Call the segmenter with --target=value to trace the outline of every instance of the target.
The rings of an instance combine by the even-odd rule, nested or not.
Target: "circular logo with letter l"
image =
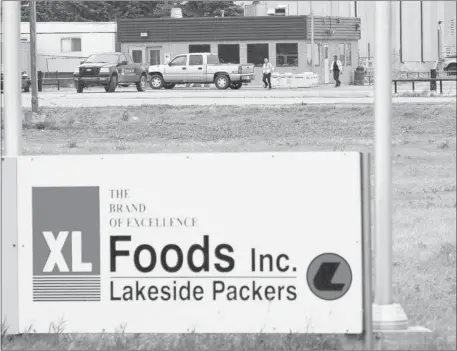
[[[307,271],[307,282],[310,289],[318,298],[329,301],[337,300],[345,295],[351,286],[352,280],[352,272],[350,267],[346,260],[337,254],[330,253],[326,253],[316,257],[310,264]]]

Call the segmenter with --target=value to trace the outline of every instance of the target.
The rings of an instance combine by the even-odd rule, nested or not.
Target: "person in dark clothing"
[[[341,85],[341,81],[339,79],[341,73],[342,75],[342,64],[340,60],[339,61],[337,55],[335,55],[334,58],[334,60],[331,65],[330,70],[331,71],[333,71],[333,77],[335,81],[335,87],[339,87]]]
[[[273,71],[273,65],[269,62],[268,58],[265,58],[264,60],[263,71],[263,78],[264,88],[272,89],[271,80],[271,75]]]

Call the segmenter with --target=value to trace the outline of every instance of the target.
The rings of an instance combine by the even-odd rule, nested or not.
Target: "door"
[[[119,83],[130,83],[135,82],[135,73],[134,66],[132,61],[128,60],[127,55],[123,54],[119,55],[119,63],[118,67],[119,77]]]
[[[203,59],[203,55],[197,55],[191,54],[193,55],[189,55],[189,64],[186,71],[187,71],[187,75],[186,82],[189,83],[204,83],[205,78],[204,71]]]
[[[323,61],[324,79],[324,83],[327,84],[329,83],[330,77],[329,57],[329,49],[328,44],[323,44]]]
[[[146,59],[144,55],[144,49],[140,47],[129,47],[129,52],[132,57],[134,63],[143,64],[147,63],[146,62]]]
[[[164,80],[167,82],[174,82],[172,83],[181,82],[186,82],[186,78],[187,74],[186,75],[187,65],[187,55],[179,55],[174,58],[169,64],[169,65],[165,67]]]
[[[160,61],[161,56],[161,52],[160,49],[156,49],[156,48],[153,49],[149,48],[148,51],[148,62],[149,66],[160,65],[161,63],[161,59]]]

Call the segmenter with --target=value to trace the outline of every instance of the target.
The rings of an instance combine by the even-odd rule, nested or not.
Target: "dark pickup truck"
[[[83,93],[84,88],[95,86],[103,86],[106,92],[114,92],[118,86],[126,87],[131,85],[135,85],[138,91],[145,91],[148,84],[148,73],[146,68],[140,64],[134,63],[130,54],[124,53],[102,53],[91,55],[78,66],[74,69],[74,77],[77,93]]]

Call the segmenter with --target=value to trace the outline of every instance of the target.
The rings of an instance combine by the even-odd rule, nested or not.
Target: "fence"
[[[63,87],[73,87],[73,77],[72,73],[62,72],[47,72],[37,71],[38,86],[38,90],[42,92],[43,86],[55,86],[59,90]]]

